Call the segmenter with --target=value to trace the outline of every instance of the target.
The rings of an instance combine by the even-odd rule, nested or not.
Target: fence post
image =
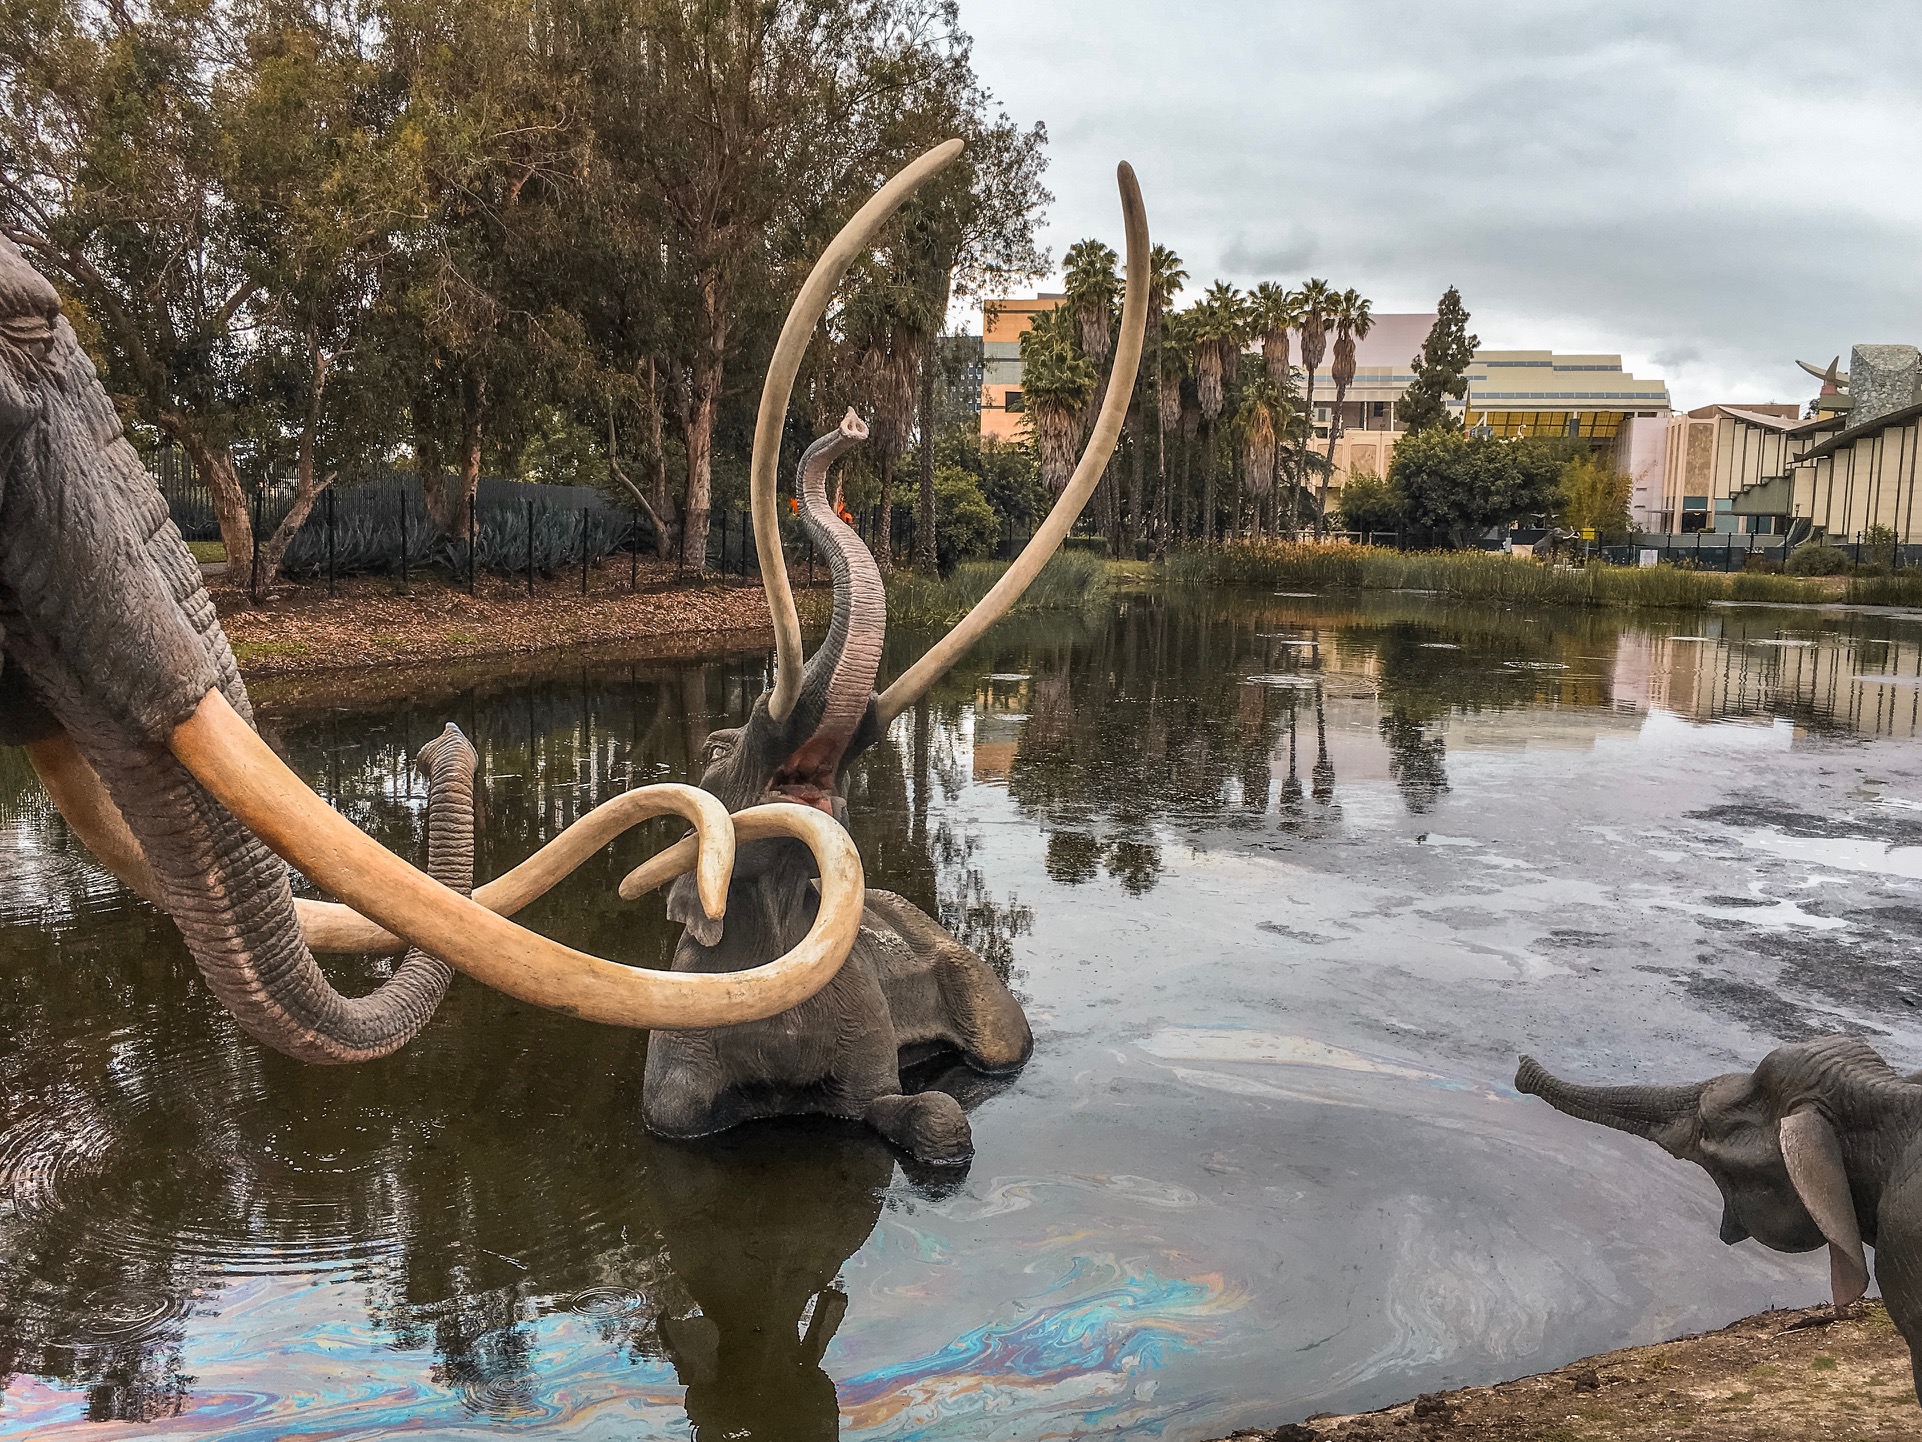
[[[526,528],[526,590],[528,597],[532,598],[534,590],[534,558],[533,509],[531,495],[524,497]]]
[[[588,509],[584,502],[580,514],[581,536],[581,593],[584,597],[588,594],[589,570]]]
[[[630,592],[636,592],[638,587],[638,556],[639,534],[639,516],[637,512],[634,524],[630,531]]]
[[[331,599],[336,595],[336,534],[335,530],[336,516],[334,487],[330,485],[326,492],[327,567],[328,587],[328,594]]]
[[[259,570],[260,532],[263,522],[263,508],[264,484],[257,480],[251,541],[250,582],[250,599],[257,604],[259,600]]]
[[[476,558],[478,531],[478,488],[468,499],[467,504],[469,512],[469,550],[467,572],[467,588],[471,598],[475,593],[476,585]]]
[[[410,594],[408,514],[407,499],[404,487],[399,491],[400,519],[401,559],[400,577],[401,581],[401,595]]]

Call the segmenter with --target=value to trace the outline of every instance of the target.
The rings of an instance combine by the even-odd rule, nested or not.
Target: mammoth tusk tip
[[[840,422],[839,429],[842,435],[854,440],[863,440],[869,436],[869,427],[851,405]]]

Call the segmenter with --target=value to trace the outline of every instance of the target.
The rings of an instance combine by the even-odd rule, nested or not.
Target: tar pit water
[[[1823,1260],[1718,1244],[1719,1199],[1704,1173],[1512,1092],[1521,1051],[1576,1079],[1686,1081],[1752,1064],[1774,1044],[1837,1029],[1861,1033],[1905,1071],[1922,1065],[1922,627],[1911,618],[1740,608],[1652,621],[1378,599],[1148,595],[1006,623],[858,765],[848,801],[870,879],[925,906],[1009,977],[1037,1033],[1032,1063],[996,1083],[936,1064],[915,1074],[970,1108],[978,1155],[959,1176],[917,1169],[864,1129],[816,1122],[765,1124],[696,1146],[656,1142],[637,1123],[645,1036],[543,1013],[461,980],[422,1036],[382,1063],[308,1069],[246,1041],[208,995],[170,923],[94,867],[49,808],[18,752],[0,753],[0,1435],[92,1439],[134,1421],[141,1437],[454,1437],[500,1430],[574,1438],[1195,1438],[1510,1376],[1825,1295]],[[325,678],[255,689],[264,732],[325,798],[392,848],[420,855],[424,797],[405,760],[448,719],[476,741],[486,777],[482,876],[499,874],[595,804],[636,783],[688,778],[706,732],[741,719],[767,674],[761,653],[680,664],[579,657],[534,671]],[[665,820],[628,835],[523,916],[559,940],[640,965],[664,965],[675,940],[658,897],[621,903],[619,878],[679,833]],[[328,961],[343,990],[374,985],[377,963]],[[927,638],[893,637],[892,668]]]

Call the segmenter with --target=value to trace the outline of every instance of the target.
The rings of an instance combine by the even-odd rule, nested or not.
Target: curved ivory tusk
[[[875,702],[876,718],[884,728],[912,704],[995,622],[1012,607],[1073,526],[1111,458],[1132,396],[1146,326],[1150,246],[1144,208],[1133,169],[1123,161],[1117,172],[1125,223],[1127,258],[1125,295],[1119,339],[1104,401],[1078,466],[1059,499],[1016,561],[961,621],[893,683]]]
[[[142,849],[97,774],[66,732],[60,730],[47,737],[27,744],[25,750],[48,795],[83,845],[117,880],[144,899],[166,910],[163,894]]]
[[[551,889],[606,844],[647,819],[674,814],[695,824],[697,835],[686,839],[689,862],[682,870],[696,869],[694,857],[699,856],[698,890],[705,913],[718,920],[724,913],[735,848],[733,820],[713,794],[679,783],[658,783],[620,794],[587,813],[524,861],[474,892],[474,901],[500,916],[512,916]],[[311,949],[332,952],[388,952],[408,944],[345,905],[301,899],[296,902],[305,941]]]
[[[704,910],[715,919],[723,915],[733,862],[734,830],[724,806],[709,793],[677,783],[661,783],[618,795],[585,815],[529,858],[475,892],[474,901],[499,915],[510,916],[539,898],[609,841],[647,819],[672,813],[692,822],[698,830],[676,853],[686,858],[673,875],[700,868],[698,887]],[[63,731],[25,748],[50,797],[88,851],[129,889],[165,911],[166,902],[140,846],[90,764]],[[294,904],[304,943],[314,952],[392,954],[409,944],[344,904],[295,897]]]
[[[628,874],[618,886],[621,899],[632,901],[674,880],[694,868],[698,837],[688,837],[651,857]],[[732,815],[736,843],[766,840],[791,833],[778,823],[777,805],[792,803],[776,803],[747,809]]]
[[[784,721],[795,704],[801,682],[802,644],[800,625],[786,571],[776,504],[778,458],[789,398],[804,353],[838,283],[893,212],[927,181],[961,154],[963,141],[953,138],[921,155],[888,181],[851,218],[818,259],[790,309],[771,359],[757,415],[750,470],[751,504],[756,548],[776,638],[776,677],[769,703],[772,718]]]
[[[796,948],[764,966],[728,973],[682,973],[633,968],[585,954],[533,933],[442,886],[366,836],[303,785],[216,690],[170,735],[169,748],[192,775],[264,844],[363,915],[475,979],[520,999],[590,1020],[643,1028],[711,1028],[773,1016],[810,997],[838,973],[858,933],[864,891],[860,858],[846,832],[830,817],[797,804],[755,809],[776,812],[786,832],[808,844],[823,882],[815,923]]]

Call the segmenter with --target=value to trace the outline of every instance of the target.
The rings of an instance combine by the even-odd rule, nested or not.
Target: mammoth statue
[[[879,695],[874,691],[885,635],[886,597],[875,559],[828,502],[827,471],[867,433],[854,413],[810,446],[802,459],[797,501],[801,522],[833,573],[834,605],[827,637],[803,665],[799,622],[781,556],[775,504],[775,447],[802,352],[823,314],[835,281],[886,216],[878,195],[826,252],[790,312],[775,351],[760,409],[751,470],[753,520],[777,645],[775,679],[742,726],[712,733],[704,746],[702,786],[735,812],[782,799],[838,815],[845,769],[1013,604],[1076,520],[1114,447],[1132,390],[1145,327],[1149,243],[1139,191],[1125,164],[1119,178],[1127,235],[1127,291],[1108,392],[1078,467],[1057,503],[1007,573],[955,628]],[[791,1010],[759,1022],[658,1034],[649,1043],[642,1102],[646,1125],[663,1136],[684,1138],[713,1133],[753,1118],[804,1112],[864,1120],[922,1162],[956,1164],[971,1155],[970,1129],[960,1106],[942,1090],[903,1094],[899,1072],[902,1052],[954,1051],[981,1073],[1009,1072],[1027,1061],[1033,1040],[1019,1005],[993,970],[925,913],[897,895],[869,889],[849,962],[824,989]],[[806,856],[788,842],[743,847],[722,922],[705,917],[688,879],[673,880],[668,914],[687,925],[673,964],[677,974],[731,974],[766,961],[808,924],[814,905]],[[692,840],[631,873],[620,889],[630,899],[661,885],[694,864]],[[931,170],[959,153],[956,141],[917,162]]]
[[[1836,1036],[1777,1048],[1750,1073],[1731,1073],[1689,1086],[1587,1086],[1556,1079],[1531,1058],[1522,1058],[1515,1085],[1569,1115],[1651,1140],[1676,1157],[1698,1163],[1716,1183],[1725,1203],[1720,1238],[1729,1245],[1751,1238],[1776,1251],[1805,1252],[1827,1246],[1834,1304],[1842,1308],[1863,1296],[1871,1278],[1863,1247],[1876,1248],[1876,1275],[1893,1320],[1910,1345],[1922,1399],[1922,1362],[1915,1350],[1922,1337],[1922,1078],[1900,1075],[1860,1038]]]
[[[1129,286],[1109,390],[1076,473],[1027,548],[974,611],[882,694],[874,695],[886,604],[875,561],[824,500],[826,468],[866,432],[854,417],[810,449],[802,465],[802,520],[834,573],[834,616],[827,638],[806,665],[775,512],[775,466],[788,400],[804,350],[838,282],[897,207],[961,152],[952,140],[910,163],[861,208],[823,254],[788,314],[764,388],[751,463],[754,525],[777,642],[776,680],[743,727],[711,737],[701,787],[655,784],[612,798],[510,871],[465,894],[472,863],[447,844],[471,820],[452,733],[422,764],[430,771],[430,875],[383,848],[316,797],[254,732],[246,693],[198,571],[45,280],[0,238],[0,741],[22,745],[73,830],[109,871],[172,916],[208,985],[252,1037],[304,1061],[339,1064],[387,1055],[419,1031],[444,995],[451,968],[520,999],[585,1019],[654,1030],[644,1083],[644,1119],[664,1135],[701,1136],[754,1116],[810,1111],[865,1120],[920,1158],[953,1162],[970,1153],[966,1118],[944,1093],[902,1094],[900,1051],[951,1048],[985,1071],[1018,1068],[1032,1044],[1018,1005],[987,966],[914,906],[864,887],[860,860],[836,816],[844,768],[1011,606],[1064,537],[1091,493],[1119,436],[1145,329],[1148,239],[1134,174],[1121,166]],[[670,913],[688,927],[671,971],[635,968],[565,947],[508,919],[627,828],[662,814],[683,817],[696,832],[628,878],[629,897],[671,882]],[[407,954],[388,980],[366,997],[340,995],[316,961],[315,952]],[[337,900],[295,898],[286,862]]]

